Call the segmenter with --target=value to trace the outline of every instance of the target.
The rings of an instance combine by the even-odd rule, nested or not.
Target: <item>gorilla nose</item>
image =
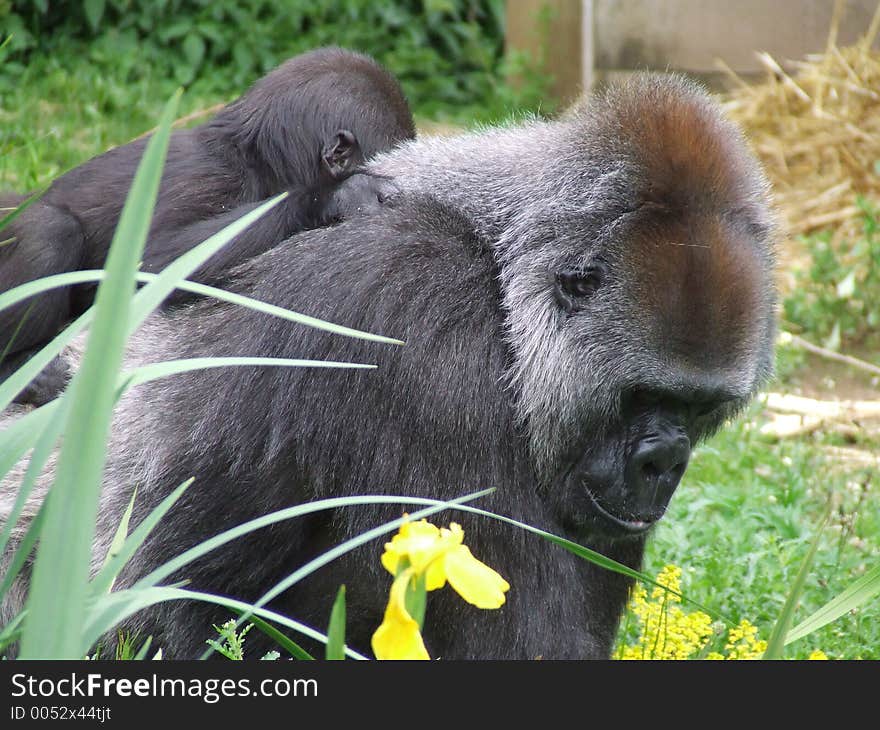
[[[679,431],[643,438],[630,458],[629,481],[637,507],[637,511],[656,519],[662,515],[688,464],[691,447],[688,437]]]

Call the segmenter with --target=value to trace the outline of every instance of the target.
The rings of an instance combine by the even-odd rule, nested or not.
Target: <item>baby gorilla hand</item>
[[[344,220],[356,216],[375,212],[388,200],[400,191],[391,179],[364,173],[357,173],[351,175],[335,187],[324,209],[326,218],[332,221]]]

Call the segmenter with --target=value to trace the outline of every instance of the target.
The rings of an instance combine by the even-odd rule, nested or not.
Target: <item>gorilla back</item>
[[[208,300],[152,318],[131,343],[130,364],[180,357],[239,354],[376,362],[376,371],[250,368],[196,372],[140,386],[122,398],[114,423],[95,555],[102,557],[135,484],[138,492],[134,523],[189,475],[197,479],[125,570],[117,585],[128,585],[164,560],[218,531],[265,512],[325,496],[385,492],[446,499],[490,486],[497,490],[480,505],[578,541],[637,568],[651,527],[662,516],[686,467],[691,448],[744,406],[770,374],[774,331],[772,272],[773,223],[765,181],[739,135],[705,94],[678,78],[645,76],[574,108],[564,118],[453,138],[414,141],[375,160],[372,171],[393,176],[403,192],[397,203],[362,219],[301,235],[238,268],[233,288],[250,296],[407,342],[400,348],[334,336]],[[432,593],[424,637],[431,656],[445,658],[603,658],[609,655],[630,582],[510,526],[457,514],[475,554],[500,571],[512,586],[502,610],[482,611]],[[400,511],[376,507],[338,510],[266,529],[181,572],[198,589],[254,599],[306,560]],[[388,585],[375,543],[320,570],[275,600],[273,608],[312,625],[324,626],[337,586],[347,584],[350,646],[364,651],[381,618]],[[129,625],[176,656],[198,655],[211,625],[225,616],[205,606],[177,603],[139,614]]]

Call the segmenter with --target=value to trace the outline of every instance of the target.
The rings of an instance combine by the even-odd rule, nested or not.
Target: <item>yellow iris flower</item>
[[[372,640],[373,651],[378,659],[428,659],[418,623],[406,609],[407,588],[420,577],[424,577],[425,591],[440,589],[448,582],[455,591],[468,602],[480,608],[493,609],[503,605],[509,585],[497,572],[474,557],[468,547],[463,544],[464,533],[459,524],[451,523],[449,528],[439,528],[425,520],[404,523],[397,534],[386,545],[381,560],[384,567],[395,576],[383,622],[374,634]]]
[[[418,623],[407,611],[405,603],[406,591],[408,584],[415,574],[412,569],[406,569],[393,582],[383,621],[372,637],[372,646],[377,659],[420,660],[426,660],[430,658],[423,641]]]

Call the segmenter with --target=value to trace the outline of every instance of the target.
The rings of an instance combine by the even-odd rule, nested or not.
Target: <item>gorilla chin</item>
[[[616,432],[608,434],[569,468],[566,478],[568,525],[579,537],[601,537],[609,539],[623,539],[643,536],[665,514],[670,501],[686,470],[691,452],[692,439],[685,424],[690,407],[683,403],[654,407],[635,406],[635,411]],[[691,434],[697,429],[690,427]]]
[[[630,474],[609,475],[607,481],[600,481],[593,470],[582,471],[574,466],[567,479],[571,485],[568,491],[572,496],[566,506],[567,517],[561,518],[566,527],[580,539],[601,538],[616,540],[643,537],[665,513],[672,495],[679,483],[684,470],[682,465],[674,474],[663,475],[662,483],[647,483],[643,480],[631,481]]]

